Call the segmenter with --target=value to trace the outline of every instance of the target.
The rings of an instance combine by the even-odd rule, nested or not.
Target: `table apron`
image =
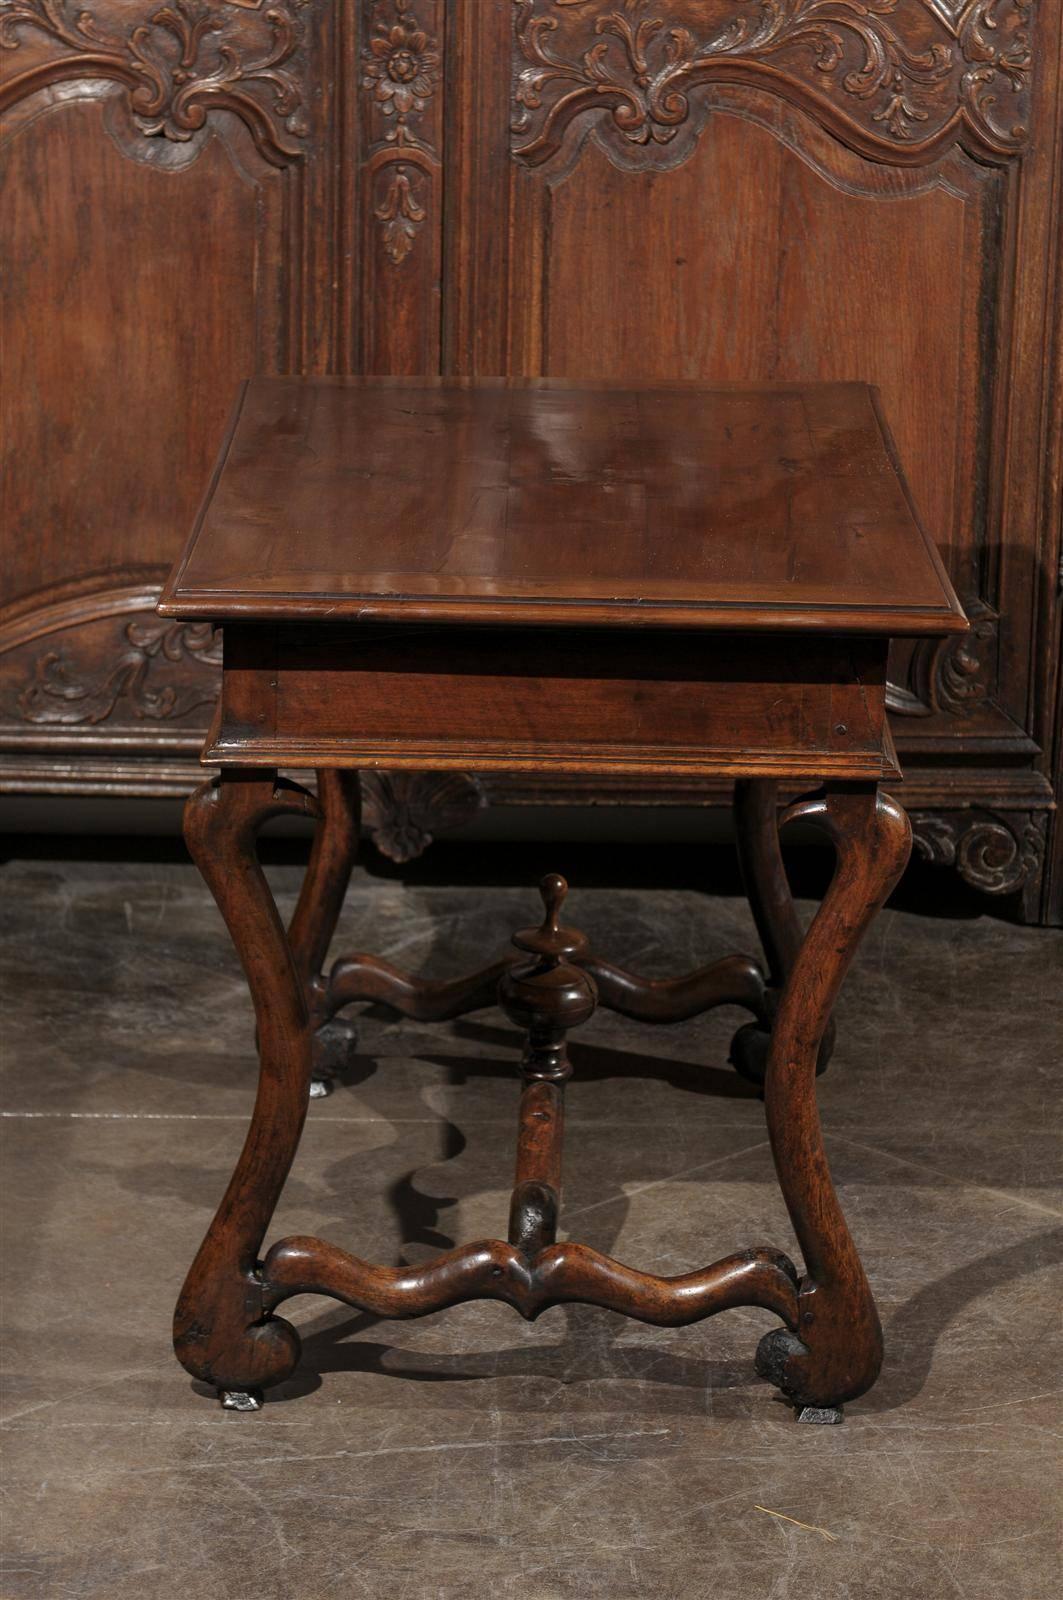
[[[224,765],[322,766],[427,770],[584,772],[699,776],[751,774],[869,779],[889,772],[884,696],[887,640],[860,636],[790,637],[686,631],[632,633],[598,629],[504,629],[425,626],[248,624],[226,626],[222,699],[203,760]]]

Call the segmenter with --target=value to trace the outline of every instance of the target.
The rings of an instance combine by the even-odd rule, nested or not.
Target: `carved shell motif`
[[[805,108],[852,148],[874,159],[909,164],[928,160],[957,138],[981,157],[1006,156],[1020,148],[1026,138],[1032,0],[646,0],[515,0],[514,155],[532,166],[548,160],[562,148],[573,125],[593,135],[618,165],[673,164],[691,151],[706,114],[705,96],[696,92],[714,82],[749,86],[778,94]]]
[[[486,803],[483,787],[478,778],[463,773],[418,773],[374,771],[360,774],[362,797],[362,823],[366,831],[372,834],[377,848],[394,862],[403,863],[418,857],[432,841],[432,830],[457,828],[467,824]]]

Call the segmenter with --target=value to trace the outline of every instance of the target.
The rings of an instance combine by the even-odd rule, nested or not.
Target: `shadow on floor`
[[[743,893],[734,847],[725,843],[619,845],[615,843],[498,841],[472,842],[440,840],[421,858],[398,866],[367,844],[360,865],[372,877],[416,886],[454,887],[535,886],[546,872],[561,871],[573,887],[688,889],[702,885],[707,893],[735,897]],[[991,896],[971,888],[954,871],[935,866],[915,855],[888,905],[935,919],[1021,921],[1020,894]],[[0,837],[0,864],[9,860],[188,863],[188,855],[180,838],[161,836],[105,836],[8,834]],[[798,840],[787,845],[787,868],[795,896],[802,899],[820,900],[829,882],[833,861],[831,850],[818,841],[814,830],[794,828]],[[309,839],[266,836],[260,842],[264,865],[305,866],[309,852]]]

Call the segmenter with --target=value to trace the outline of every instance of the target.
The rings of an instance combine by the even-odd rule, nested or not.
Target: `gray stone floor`
[[[1060,1501],[1058,1262],[1063,1242],[1058,1088],[1063,1046],[1063,939],[980,914],[957,919],[890,909],[871,932],[843,997],[836,1061],[820,1087],[834,1171],[883,1313],[888,1356],[880,1384],[835,1428],[798,1427],[751,1366],[768,1313],[739,1310],[685,1331],[652,1330],[591,1309],[554,1309],[529,1328],[502,1305],[465,1306],[415,1323],[383,1323],[317,1299],[291,1303],[306,1342],[302,1372],[257,1416],[226,1415],[177,1368],[168,1347],[171,1304],[241,1143],[255,1076],[249,1008],[219,917],[189,866],[16,860],[3,867],[5,1004],[3,1125],[6,1243],[4,1600],[281,1600],[443,1600],[674,1597],[678,1600],[1056,1599]],[[599,1015],[576,1046],[567,1145],[565,1230],[631,1263],[678,1273],[757,1240],[794,1248],[773,1178],[758,1099],[724,1067],[734,1012],[655,1031]],[[514,1036],[496,1012],[426,1028],[369,1016],[338,1092],[314,1107],[275,1231],[315,1231],[377,1260],[420,1259],[452,1241],[504,1231],[515,1121]],[[338,941],[439,973],[460,971],[503,944],[535,905],[526,887],[419,885],[357,875]],[[612,957],[659,974],[753,942],[748,910],[735,894],[592,888],[573,892],[568,911]],[[283,906],[290,906],[298,875],[290,865],[270,871]]]

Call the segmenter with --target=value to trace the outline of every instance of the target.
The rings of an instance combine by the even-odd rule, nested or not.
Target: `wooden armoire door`
[[[237,380],[248,371],[342,371],[735,379],[867,379],[877,384],[916,498],[975,623],[965,640],[895,651],[891,700],[919,849],[990,893],[1019,895],[1026,916],[1060,915],[1063,874],[1046,872],[1058,733],[1059,618],[1060,318],[1060,4],[1052,0],[322,0],[31,0],[0,0],[4,177],[7,528],[0,666],[0,784],[10,790],[183,792],[217,686],[216,645],[206,632],[159,625],[150,599],[194,512]],[[381,783],[372,797],[378,822],[389,809],[396,853],[474,792]],[[497,781],[493,796],[529,799],[527,785]],[[562,786],[538,798],[580,798]]]
[[[168,794],[185,791],[219,683],[220,644],[208,629],[163,623],[151,609],[205,486],[239,379],[250,371],[326,370],[335,360],[341,333],[339,308],[327,285],[339,274],[345,237],[331,225],[338,211],[337,184],[354,158],[336,92],[343,79],[341,17],[328,0],[247,0],[224,6],[181,0],[160,7],[151,0],[7,0],[0,8],[3,134],[0,203],[3,256],[4,606],[0,663],[0,745],[7,790]]]

